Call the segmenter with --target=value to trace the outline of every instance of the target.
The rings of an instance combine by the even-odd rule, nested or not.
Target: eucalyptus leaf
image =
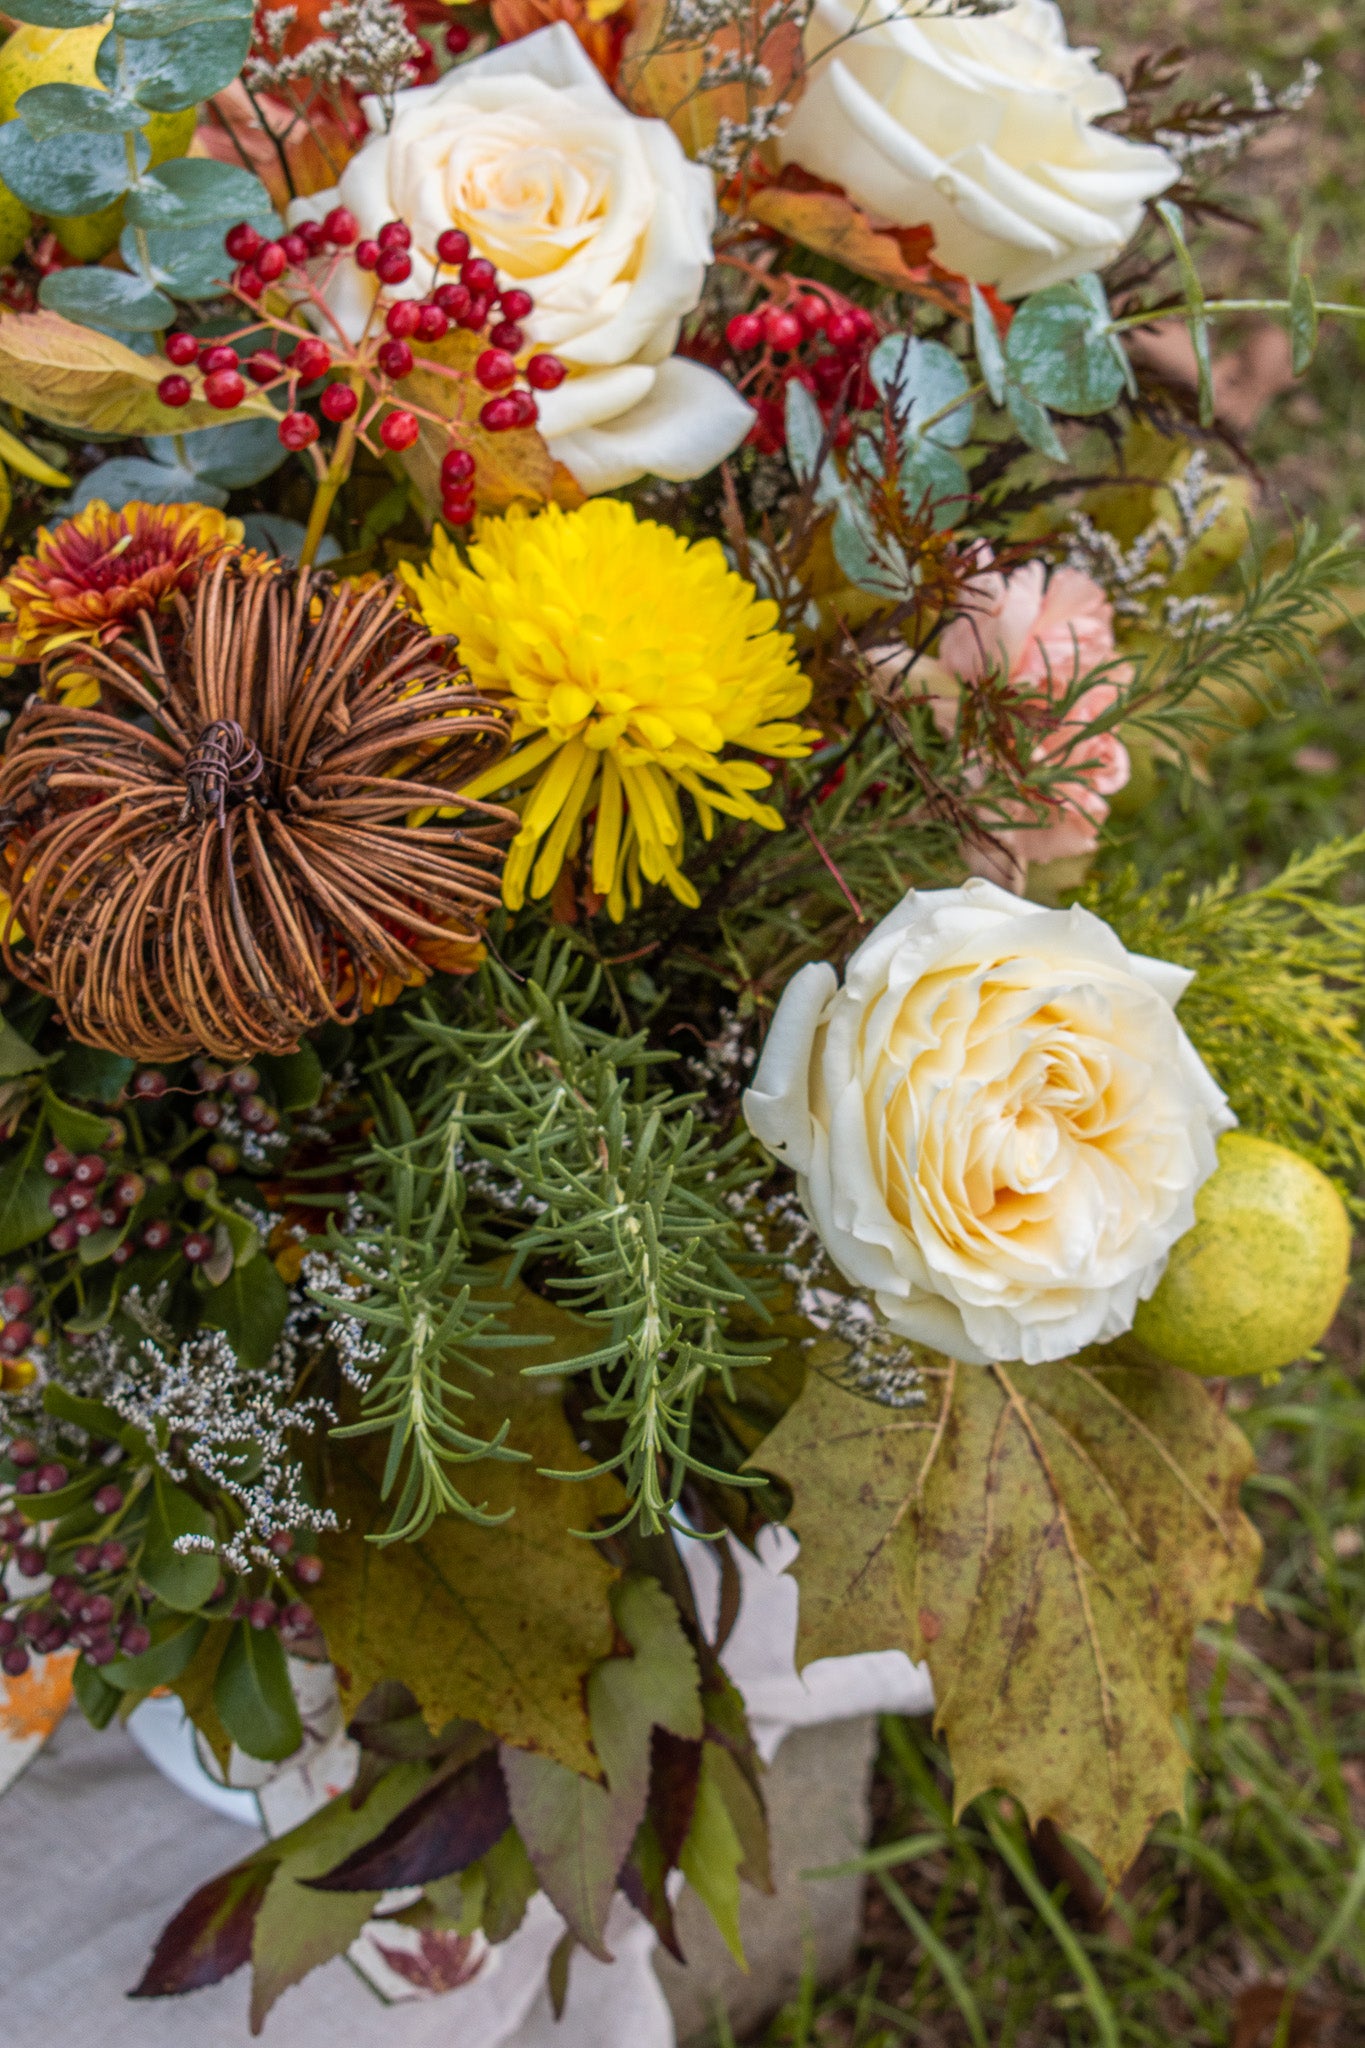
[[[108,9],[102,0],[17,0],[17,4],[8,5],[5,11],[13,20],[46,28],[69,29],[92,26],[107,17]]]
[[[245,60],[251,43],[252,21],[247,15],[233,20],[201,23],[152,39],[124,42],[119,69],[123,89],[130,93],[140,106],[154,112],[169,113],[192,107],[233,83]],[[102,47],[102,52],[119,41],[116,33]]]
[[[274,513],[248,513],[243,517],[244,539],[248,546],[292,562],[298,562],[306,537],[306,529],[301,522],[288,519]],[[318,548],[316,560],[319,567],[340,555],[340,545],[334,535],[326,534]]]
[[[38,299],[42,305],[80,323],[118,332],[157,332],[169,326],[176,316],[173,303],[159,291],[148,287],[140,277],[98,266],[84,266],[50,272],[41,282]]]
[[[221,239],[201,228],[178,230],[143,230],[131,225],[124,228],[119,245],[121,258],[130,270],[141,269],[140,235],[145,241],[151,281],[178,299],[190,300],[220,297],[224,293],[232,266],[222,247]]]
[[[134,178],[122,135],[61,133],[39,141],[22,120],[14,119],[0,126],[0,178],[26,205],[44,216],[71,217],[100,211],[122,196]],[[151,152],[144,135],[134,140],[138,171],[145,169]]]
[[[825,432],[825,423],[817,405],[809,392],[794,378],[787,383],[785,397],[785,436],[788,458],[793,474],[803,486],[814,473]]]
[[[208,23],[229,24],[252,20],[254,0],[121,0],[114,18],[114,32],[130,39],[161,39],[185,29]],[[84,16],[84,20],[104,18],[108,9],[101,9],[94,17]]]
[[[864,507],[851,493],[839,500],[832,532],[832,545],[838,564],[855,587],[881,597],[896,598],[903,594],[911,580],[910,569],[897,543],[889,536],[878,536]]]
[[[1005,402],[1011,417],[1023,439],[1032,447],[1058,461],[1068,461],[1066,450],[1045,407],[1021,384],[1011,377],[1006,383]]]
[[[1155,209],[1170,236],[1182,287],[1191,313],[1189,331],[1196,359],[1200,424],[1206,426],[1212,425],[1215,415],[1210,327],[1205,311],[1205,298],[1202,283],[1185,237],[1182,210],[1170,201],[1158,200]]]
[[[988,302],[974,283],[971,288],[973,334],[978,364],[990,395],[996,405],[1004,404],[1006,368],[1004,352],[997,323]]]
[[[183,503],[203,503],[220,509],[227,504],[228,491],[203,481],[196,473],[177,464],[168,465],[138,457],[112,457],[82,478],[66,503],[66,511],[74,514],[96,499],[116,509],[133,502],[164,504]]]
[[[186,228],[236,222],[245,218],[272,230],[279,224],[268,191],[257,177],[243,168],[209,159],[189,158],[168,160],[139,181],[127,200],[126,217],[131,225],[152,228]]]
[[[145,126],[146,115],[130,101],[109,91],[64,82],[39,84],[22,93],[16,105],[17,115],[35,138],[43,141],[57,135],[79,132],[114,135]]]
[[[938,532],[960,522],[970,488],[968,476],[960,461],[932,437],[912,441],[903,456],[899,476],[901,492],[907,505],[916,508],[927,499],[930,506],[933,526]]]
[[[1129,371],[1126,354],[1113,330],[1103,284],[1091,273],[1051,287],[1030,296],[1017,311],[1004,346],[1008,371],[1037,401],[1058,411],[1084,416],[1099,413],[1113,405],[1126,387]]]
[[[887,336],[879,343],[869,359],[869,374],[881,397],[893,406],[897,420],[904,433],[925,432],[923,422],[934,420],[927,432],[942,446],[960,446],[971,436],[973,407],[963,401],[971,383],[961,361],[943,344],[903,334]]]
[[[270,417],[231,422],[221,427],[204,429],[179,437],[179,454],[175,438],[167,436],[149,437],[147,447],[154,460],[169,464],[182,463],[194,477],[206,484],[228,490],[252,486],[274,472],[289,456],[279,439],[277,422]]]

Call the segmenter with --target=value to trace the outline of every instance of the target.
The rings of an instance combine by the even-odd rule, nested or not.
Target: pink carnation
[[[1116,652],[1112,608],[1100,585],[1080,571],[1062,567],[1048,577],[1044,564],[1036,560],[1007,575],[990,569],[971,585],[970,611],[947,628],[940,641],[938,661],[964,684],[979,683],[992,674],[1003,675],[1026,699],[1062,699],[1093,670],[1112,663]],[[1075,857],[1093,851],[1112,796],[1126,785],[1132,769],[1127,751],[1115,732],[1092,733],[1085,728],[1111,711],[1132,672],[1126,665],[1107,667],[1105,678],[1084,691],[1036,747],[1033,759],[1038,765],[1076,764],[1075,773],[1052,785],[1043,821],[1022,801],[1005,806],[1008,823],[994,831],[999,850],[978,848],[970,859],[974,870],[1021,892],[1029,862]]]

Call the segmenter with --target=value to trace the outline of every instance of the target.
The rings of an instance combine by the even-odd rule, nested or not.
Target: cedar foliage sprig
[[[1256,888],[1244,891],[1235,872],[1181,900],[1180,875],[1167,876],[1144,892],[1132,867],[1087,889],[1080,900],[1113,925],[1128,947],[1192,968],[1196,977],[1178,1005],[1181,1022],[1249,1130],[1296,1147],[1334,1177],[1357,1216],[1365,1215],[1365,904],[1341,902],[1338,884],[1350,870],[1365,867],[1364,834],[1330,841],[1294,857],[1280,874]]]
[[[594,1401],[583,1418],[616,1442],[594,1468],[553,1477],[616,1473],[631,1502],[617,1528],[636,1519],[647,1534],[670,1525],[688,1472],[736,1483],[696,1458],[688,1446],[695,1403],[712,1374],[734,1398],[734,1369],[767,1355],[762,1345],[734,1341],[726,1334],[726,1310],[741,1302],[762,1314],[761,1302],[740,1269],[750,1264],[727,1198],[754,1177],[745,1137],[723,1140],[694,1114],[697,1096],[677,1094],[654,1075],[670,1056],[650,1050],[643,1034],[617,1038],[586,1021],[597,993],[597,975],[580,978],[572,949],[544,942],[525,981],[494,964],[460,989],[459,1022],[441,1015],[431,998],[407,1016],[384,1052],[376,1086],[395,1136],[374,1145],[361,1165],[367,1207],[382,1225],[336,1241],[366,1291],[361,1303],[335,1305],[362,1320],[384,1348],[383,1364],[362,1397],[362,1419],[350,1432],[390,1430],[386,1491],[403,1481],[388,1539],[418,1537],[443,1510],[487,1520],[452,1481],[449,1470],[479,1456],[513,1456],[502,1430],[489,1440],[474,1439],[458,1427],[459,1371],[483,1370],[476,1352],[486,1345],[523,1343],[494,1296],[534,1264],[537,1286],[600,1328],[602,1342],[586,1355],[529,1362],[527,1375],[587,1375]],[[479,1250],[503,1259],[496,1272],[469,1262]]]

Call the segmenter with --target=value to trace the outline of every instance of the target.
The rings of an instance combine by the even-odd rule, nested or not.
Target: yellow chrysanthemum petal
[[[753,794],[771,783],[770,770],[727,753],[735,747],[772,758],[806,755],[820,735],[791,721],[809,703],[810,687],[772,605],[730,567],[717,540],[690,541],[615,500],[596,499],[573,511],[512,512],[479,525],[466,562],[439,528],[425,568],[400,567],[430,628],[456,635],[476,688],[505,702],[514,719],[512,753],[469,787],[474,796],[508,793],[524,820],[504,870],[504,899],[510,908],[549,893],[566,859],[587,842],[591,885],[617,920],[640,901],[641,878],[665,884],[685,904],[699,901],[679,864],[685,840],[678,791],[685,790],[709,839],[717,811],[777,830],[782,818]]]

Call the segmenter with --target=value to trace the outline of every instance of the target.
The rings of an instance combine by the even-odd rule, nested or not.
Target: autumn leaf
[[[1155,1820],[1182,1802],[1187,1759],[1172,1722],[1185,1705],[1186,1669],[1195,1627],[1252,1595],[1260,1543],[1237,1503],[1251,1449],[1195,1377],[1126,1365],[1096,1355],[1053,1366],[969,1368],[942,1361],[925,1375],[932,1394],[923,1411],[887,1410],[813,1374],[797,1402],[752,1460],[791,1486],[802,1604],[798,1660],[896,1646],[929,1663],[955,1776],[958,1811],[992,1786],[1018,1798],[1035,1826],[1044,1816],[1082,1841],[1115,1878],[1132,1862]]]
[[[788,13],[765,31],[760,24],[766,0],[751,0],[750,18],[741,35],[738,21],[705,31],[687,46],[670,36],[671,11],[667,0],[639,0],[622,50],[616,85],[619,95],[635,113],[665,119],[692,158],[716,141],[722,119],[745,123],[756,106],[795,101],[801,89],[801,31]],[[701,90],[702,73],[746,53],[759,56],[768,78],[762,88],[736,81]]]
[[[198,398],[181,408],[165,407],[157,396],[157,385],[168,367],[159,356],[141,356],[112,337],[73,322],[50,310],[0,316],[0,399],[57,427],[82,434],[124,437],[180,433],[224,423],[227,415]],[[273,409],[262,393],[250,392],[231,417],[274,417]]]
[[[465,1428],[488,1437],[510,1416],[510,1447],[529,1453],[528,1462],[487,1462],[480,1491],[493,1515],[512,1508],[509,1520],[490,1528],[447,1514],[416,1542],[377,1547],[365,1534],[382,1526],[383,1445],[371,1439],[335,1446],[330,1500],[343,1531],[320,1540],[327,1573],[309,1599],[325,1632],[348,1713],[383,1679],[400,1679],[412,1690],[433,1730],[456,1718],[472,1719],[507,1743],[542,1754],[593,1778],[600,1768],[590,1743],[584,1681],[613,1645],[613,1621],[608,1597],[616,1575],[593,1543],[575,1532],[620,1516],[625,1500],[615,1481],[605,1476],[577,1482],[546,1477],[539,1468],[582,1470],[587,1464],[563,1415],[560,1390],[551,1380],[524,1378],[520,1364],[548,1362],[556,1351],[546,1346],[519,1352],[461,1410]],[[564,1358],[593,1348],[594,1329],[519,1286],[502,1289],[508,1327],[526,1336],[548,1336]]]
[[[467,445],[476,462],[475,485],[481,510],[499,511],[514,503],[543,504],[551,501],[569,506],[582,502],[582,494],[564,466],[556,461],[534,427],[491,433],[479,423],[479,414],[489,395],[473,378],[473,366],[487,345],[482,336],[457,327],[439,341],[422,344],[422,351],[403,388],[415,403],[450,420],[463,422]],[[404,458],[409,473],[424,499],[433,506],[441,501],[440,464],[450,444],[447,435],[425,420],[417,442]]]

